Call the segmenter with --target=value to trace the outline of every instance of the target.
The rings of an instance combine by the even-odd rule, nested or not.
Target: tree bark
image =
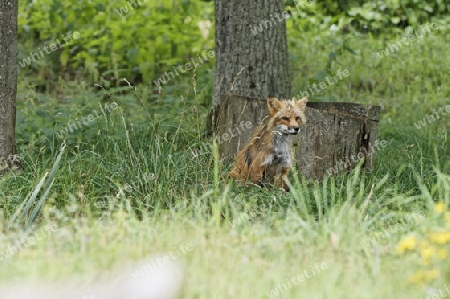
[[[6,169],[18,165],[15,141],[16,105],[17,79],[17,27],[18,5],[18,0],[0,0],[0,174]]]
[[[285,16],[285,6],[283,0],[248,0],[244,2],[237,0],[216,0],[215,5],[216,22],[215,27],[216,52],[215,77],[212,106],[207,125],[207,131],[211,133],[217,121],[217,116],[222,94],[236,94],[250,97],[265,98],[270,97],[289,98],[291,93],[291,82],[289,74]]]

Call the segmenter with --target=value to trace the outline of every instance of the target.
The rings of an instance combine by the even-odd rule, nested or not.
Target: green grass
[[[180,257],[185,266],[184,298],[269,298],[267,293],[292,277],[311,272],[316,263],[326,263],[326,269],[281,293],[277,298],[423,298],[431,288],[439,289],[449,282],[448,262],[440,263],[441,277],[423,285],[408,283],[408,277],[423,267],[417,254],[398,254],[395,247],[401,238],[412,233],[425,235],[435,226],[433,204],[439,201],[449,204],[450,185],[448,133],[450,114],[419,130],[413,125],[435,109],[449,105],[450,60],[445,32],[435,32],[381,60],[376,54],[390,42],[365,36],[347,41],[355,53],[340,50],[345,37],[307,34],[289,39],[294,90],[302,90],[328,62],[330,52],[337,52],[337,61],[330,61],[329,70],[348,68],[351,76],[311,98],[318,100],[350,101],[383,107],[378,138],[393,141],[378,154],[374,171],[359,169],[319,183],[310,182],[295,174],[291,176],[292,193],[248,187],[226,181],[223,177],[230,165],[220,163],[209,153],[194,157],[190,151],[211,140],[201,138],[212,79],[205,76],[195,81],[196,86],[172,88],[170,98],[165,90],[155,98],[152,89],[143,85],[134,92],[94,90],[84,84],[72,86],[61,80],[52,93],[36,94],[24,79],[19,86],[17,140],[24,166],[23,175],[10,174],[0,179],[0,227],[0,254],[24,234],[8,223],[20,204],[29,199],[34,189],[39,191],[34,202],[45,199],[37,219],[33,219],[31,212],[18,215],[14,222],[17,227],[32,221],[38,232],[51,223],[59,229],[1,262],[0,281],[8,281],[40,278],[48,281],[68,275],[79,276],[108,270],[154,254],[171,252],[183,244],[192,244],[193,249]],[[68,125],[69,120],[83,117],[114,100],[120,107],[68,136],[55,174],[47,174],[55,164],[64,142],[54,134]],[[413,222],[405,220],[419,211],[425,216]],[[400,224],[401,230],[386,234],[390,227]],[[378,242],[368,246],[368,238],[375,238]],[[179,78],[181,87],[187,83]]]

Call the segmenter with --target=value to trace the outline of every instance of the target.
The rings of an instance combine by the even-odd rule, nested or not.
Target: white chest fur
[[[269,155],[266,159],[262,164],[262,166],[271,165],[269,166],[284,167],[291,167],[292,162],[291,155],[290,147],[291,143],[291,135],[283,135],[277,132],[274,132],[273,141],[273,153]]]

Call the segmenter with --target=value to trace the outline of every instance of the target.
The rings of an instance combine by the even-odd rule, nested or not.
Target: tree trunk
[[[250,97],[265,98],[269,97],[288,98],[291,92],[291,82],[288,69],[288,55],[285,18],[287,14],[283,0],[248,0],[244,3],[239,0],[216,0],[215,5],[216,22],[215,27],[216,52],[215,77],[212,106],[207,125],[207,131],[211,133],[217,122],[217,116],[222,94],[236,94]]]
[[[363,168],[373,169],[376,152],[382,150],[388,145],[387,141],[377,141],[378,123],[380,115],[380,107],[350,103],[308,102],[305,112],[307,120],[306,124],[300,127],[300,133],[292,138],[294,149],[296,165],[299,172],[309,179],[321,179],[325,176],[330,176],[353,169],[363,157],[364,161]],[[249,140],[255,128],[261,124],[263,119],[268,116],[268,111],[266,99],[261,99],[237,96],[224,95],[218,112],[218,130],[216,138],[221,159],[233,159],[237,152],[244,147]]]
[[[0,174],[6,169],[18,165],[15,141],[16,102],[17,80],[17,27],[18,5],[18,0],[0,0]]]

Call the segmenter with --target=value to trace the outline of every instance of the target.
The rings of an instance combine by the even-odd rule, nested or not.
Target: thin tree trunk
[[[16,103],[17,79],[17,27],[18,5],[18,0],[0,0],[0,175],[5,168],[10,168],[18,163],[15,159],[15,155],[17,154],[15,142]]]
[[[216,52],[215,79],[212,106],[207,126],[209,133],[214,128],[222,94],[236,94],[244,96],[259,98],[275,97],[282,98],[288,98],[291,93],[291,82],[288,69],[288,55],[285,18],[286,14],[284,0],[248,0],[244,2],[237,0],[216,0],[215,5],[216,22],[215,27]]]

